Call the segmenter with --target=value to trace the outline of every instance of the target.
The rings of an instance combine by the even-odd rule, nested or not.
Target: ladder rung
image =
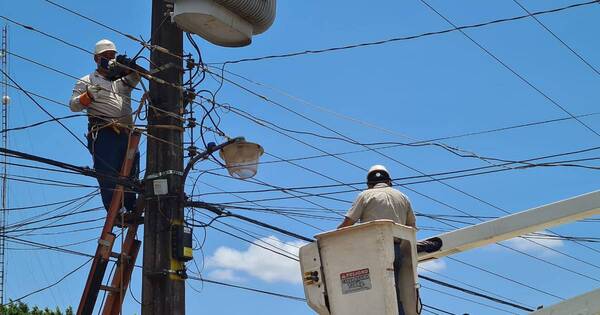
[[[121,289],[110,286],[101,285],[100,288],[102,290],[112,292],[117,292],[117,293],[121,291],[119,290]]]
[[[125,260],[129,260],[131,257],[130,255],[123,253],[121,253],[111,252],[110,256],[119,260],[122,258]]]

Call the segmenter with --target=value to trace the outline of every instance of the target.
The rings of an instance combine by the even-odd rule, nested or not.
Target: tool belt
[[[128,134],[130,130],[126,125],[119,122],[115,119],[111,118],[104,118],[88,117],[88,134],[94,136],[101,130],[106,129],[111,130],[117,134],[122,134],[120,133]]]

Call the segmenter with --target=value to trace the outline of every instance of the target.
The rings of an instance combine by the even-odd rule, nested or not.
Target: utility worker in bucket
[[[368,189],[360,193],[350,209],[348,211],[343,221],[338,227],[338,229],[352,225],[357,222],[363,223],[375,220],[384,219],[392,220],[397,223],[409,226],[416,228],[416,219],[410,202],[406,195],[392,187],[392,182],[388,170],[382,165],[374,165],[369,170],[367,174],[367,183]],[[405,314],[404,307],[401,302],[400,291],[402,287],[400,273],[400,269],[403,261],[402,246],[402,242],[394,243],[394,273],[399,313],[401,315]]]
[[[409,200],[406,195],[392,187],[392,183],[388,170],[382,165],[374,165],[369,170],[367,174],[367,183],[368,189],[360,193],[347,213],[343,221],[338,227],[339,228],[350,226],[357,222],[362,223],[380,219],[388,219],[400,224],[416,227],[416,219]]]
[[[72,96],[70,100],[70,109],[74,112],[86,111],[88,116],[88,149],[92,155],[94,168],[99,173],[117,177],[120,171],[126,154],[130,132],[132,128],[131,92],[140,81],[141,77],[138,72],[115,67],[115,59],[121,61],[124,56],[116,57],[117,51],[114,43],[106,39],[102,39],[96,43],[94,51],[94,60],[97,66],[94,72],[81,78],[74,87]],[[108,178],[98,178],[102,200],[105,208],[109,209],[116,183]],[[134,210],[136,197],[135,193],[126,190],[124,195],[123,206],[120,210],[121,214]],[[138,152],[131,174],[132,178],[137,178],[139,171],[139,154]],[[117,216],[118,222],[122,218]],[[131,60],[125,60],[131,64]]]

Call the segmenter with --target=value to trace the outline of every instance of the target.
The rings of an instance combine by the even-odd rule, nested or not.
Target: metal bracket
[[[159,72],[161,72],[170,68],[174,67],[179,69],[180,71],[181,69],[181,67],[179,67],[175,64],[171,62],[170,62],[160,66],[149,71],[149,73],[153,75]]]
[[[163,176],[174,175],[183,176],[183,172],[181,171],[172,170],[169,170],[165,171],[148,175],[144,178],[147,180],[163,177]]]

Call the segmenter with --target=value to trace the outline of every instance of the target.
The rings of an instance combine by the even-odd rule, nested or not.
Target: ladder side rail
[[[114,225],[114,221],[121,206],[124,194],[124,187],[117,184],[115,188],[111,202],[98,244],[97,248],[81,299],[77,311],[77,315],[91,315],[93,311],[104,275],[108,264],[116,236],[112,232]],[[129,176],[135,159],[135,155],[140,141],[140,132],[134,131],[130,136],[128,146],[123,164],[119,175],[124,177]]]

